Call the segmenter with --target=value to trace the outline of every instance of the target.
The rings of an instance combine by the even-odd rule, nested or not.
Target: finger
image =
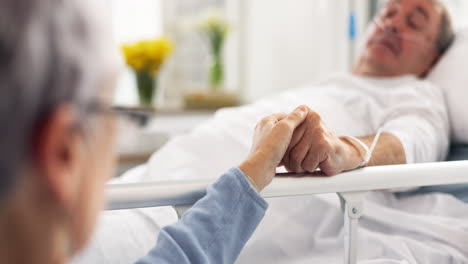
[[[259,122],[257,124],[262,128],[268,125],[269,126],[273,125],[284,119],[287,115],[283,113],[274,113],[276,114],[272,114],[264,118]]]
[[[301,139],[291,151],[289,157],[289,166],[293,171],[297,172],[302,171],[306,171],[306,169],[302,167],[302,165],[310,152],[310,155],[314,154],[318,155],[322,149],[315,146],[315,142],[316,138],[315,137],[314,128],[309,126],[305,126],[305,130]],[[308,123],[303,123],[306,124]]]
[[[306,130],[307,130],[307,126],[306,122],[304,122],[295,129],[289,146],[292,148],[298,144],[300,142],[304,135]]]
[[[292,172],[291,159],[291,152],[297,144],[302,139],[298,139],[293,146],[291,143],[290,143],[283,157],[282,162],[282,163],[288,171]],[[293,137],[291,141],[292,142],[293,140],[296,141],[295,136],[296,138],[296,130],[293,135]],[[303,136],[303,133],[302,134]]]
[[[318,167],[320,162],[319,153],[315,152],[317,151],[311,148],[305,158],[301,166],[304,170],[310,173],[316,171],[316,170]]]
[[[297,108],[286,117],[280,122],[285,122],[289,124],[292,128],[293,130],[297,128],[305,119],[309,111],[309,109],[308,107],[303,105]]]
[[[289,155],[289,164],[287,164],[287,169],[294,172],[298,173],[306,171],[302,168],[302,164],[308,152],[309,148],[309,144],[302,144],[301,142],[295,146],[291,151]]]
[[[306,124],[304,121],[299,127],[298,126],[294,132],[289,145],[284,156],[283,161],[286,164],[290,164],[290,158],[289,160],[291,150],[301,141],[305,133],[306,129]]]
[[[276,121],[280,121],[286,118],[287,116],[287,114],[283,113],[276,113],[271,115]]]
[[[285,155],[284,155],[280,164],[281,164],[287,169],[285,170],[291,171],[287,168],[290,168],[290,153],[291,149],[289,148],[288,148],[285,153]]]
[[[301,126],[306,118],[309,111],[309,108],[306,106],[300,106],[290,114],[284,119],[281,121],[287,123],[289,127],[293,129],[293,133],[288,147],[283,158],[281,163],[285,166],[288,171],[292,168],[291,163],[291,154],[290,156],[291,151],[297,144],[300,141],[304,134],[306,127],[301,127]],[[297,131],[299,127],[299,131],[295,132]]]
[[[291,149],[288,148],[283,157],[281,162],[279,163],[284,166],[287,171],[291,171],[287,168],[290,168],[290,153]]]
[[[341,172],[340,168],[339,168],[337,163],[336,165],[336,160],[334,163],[330,157],[327,158],[321,162],[320,162],[318,166],[324,174],[328,176],[332,176],[336,175]]]
[[[302,168],[302,164],[307,155],[309,151],[309,144],[300,143],[295,147],[293,148],[290,154],[290,166],[292,170],[298,173],[299,172],[304,172],[306,171]]]

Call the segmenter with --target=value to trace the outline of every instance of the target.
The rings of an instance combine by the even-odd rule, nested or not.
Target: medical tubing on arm
[[[382,133],[382,128],[379,128],[370,147],[370,148],[362,141],[359,139],[355,137],[351,136],[342,136],[357,143],[363,148],[366,152],[363,158],[363,161],[359,164],[357,168],[361,168],[368,164],[372,157],[372,154],[375,148]]]

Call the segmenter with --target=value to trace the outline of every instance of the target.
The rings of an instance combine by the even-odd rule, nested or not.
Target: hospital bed
[[[272,184],[265,189],[261,194],[264,198],[302,196],[308,196],[329,193],[335,193],[339,196],[344,219],[344,264],[356,263],[358,246],[357,239],[360,219],[365,209],[365,202],[366,194],[376,190],[413,188],[413,191],[397,192],[395,196],[400,197],[429,192],[441,192],[450,193],[462,200],[468,201],[468,145],[453,145],[450,154],[445,162],[404,165],[369,167],[343,173],[333,177],[306,177],[311,175],[304,174],[299,178],[283,174],[273,180]],[[212,183],[212,180],[178,180],[124,184],[108,185],[107,190],[107,210],[127,209],[164,206],[173,206],[180,217],[184,211],[205,195],[206,187]],[[468,69],[468,28],[458,32],[456,42],[427,78],[431,81],[445,89],[449,108],[452,131],[452,139],[456,142],[468,142],[468,115],[466,115],[466,103],[459,98],[468,98],[468,90],[466,86],[468,79],[467,74],[460,74],[459,69]]]
[[[344,264],[356,263],[358,246],[357,241],[359,219],[365,209],[365,198],[367,193],[376,190],[417,187],[422,187],[421,190],[430,191],[454,192],[459,194],[467,193],[468,183],[468,146],[457,145],[452,147],[451,153],[446,162],[406,165],[401,165],[370,167],[343,173],[333,177],[306,177],[311,175],[304,174],[300,178],[285,174],[278,175],[271,184],[260,194],[265,198],[312,195],[326,193],[336,193],[340,199],[344,216],[344,228],[345,232],[344,241]],[[106,210],[131,209],[136,208],[166,206],[173,206],[180,216],[184,211],[205,195],[206,187],[211,184],[213,180],[198,180],[194,181],[172,181],[152,183],[140,183],[109,185],[107,189],[107,205]]]

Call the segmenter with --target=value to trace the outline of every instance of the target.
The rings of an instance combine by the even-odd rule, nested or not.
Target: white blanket
[[[138,168],[122,178],[120,182],[143,181],[153,181],[175,179],[215,178],[231,167],[239,164],[248,154],[254,125],[259,118],[274,112],[286,112],[301,104],[306,104],[320,113],[328,126],[337,133],[357,136],[372,133],[387,115],[385,111],[394,106],[378,100],[356,101],[360,96],[347,97],[348,102],[343,102],[342,98],[324,95],[323,90],[303,89],[260,101],[253,105],[236,109],[228,109],[218,112],[215,118],[201,125],[188,135],[174,139],[154,155],[146,166]],[[396,200],[392,193],[376,192],[368,196],[360,230],[359,259],[364,263],[468,263],[468,206],[447,195],[435,194]],[[270,207],[263,221],[241,254],[237,263],[341,263],[343,256],[343,217],[336,194],[325,195],[268,199]],[[104,213],[91,246],[75,263],[131,263],[154,246],[159,228],[177,220],[173,209],[162,208],[109,212]],[[434,159],[444,151],[442,147],[430,155],[420,154]],[[440,109],[431,118],[436,119],[437,113],[444,112],[436,105],[433,109]],[[393,99],[406,100],[394,95]],[[406,96],[413,101],[419,99]],[[406,78],[413,84],[414,80]]]

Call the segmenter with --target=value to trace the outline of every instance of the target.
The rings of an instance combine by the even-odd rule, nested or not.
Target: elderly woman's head
[[[35,257],[34,264],[42,261],[36,257],[51,255],[57,260],[65,258],[83,246],[89,236],[97,214],[100,210],[104,183],[112,168],[112,154],[113,122],[104,109],[110,105],[116,73],[114,52],[109,32],[95,6],[99,1],[75,0],[2,0],[0,5],[0,233],[4,238],[1,243],[9,243],[0,247],[0,255],[8,258],[9,254],[18,254],[15,250],[3,251],[20,244],[27,253],[22,256],[9,256],[13,258],[22,257],[24,262],[32,263],[27,257]]]

